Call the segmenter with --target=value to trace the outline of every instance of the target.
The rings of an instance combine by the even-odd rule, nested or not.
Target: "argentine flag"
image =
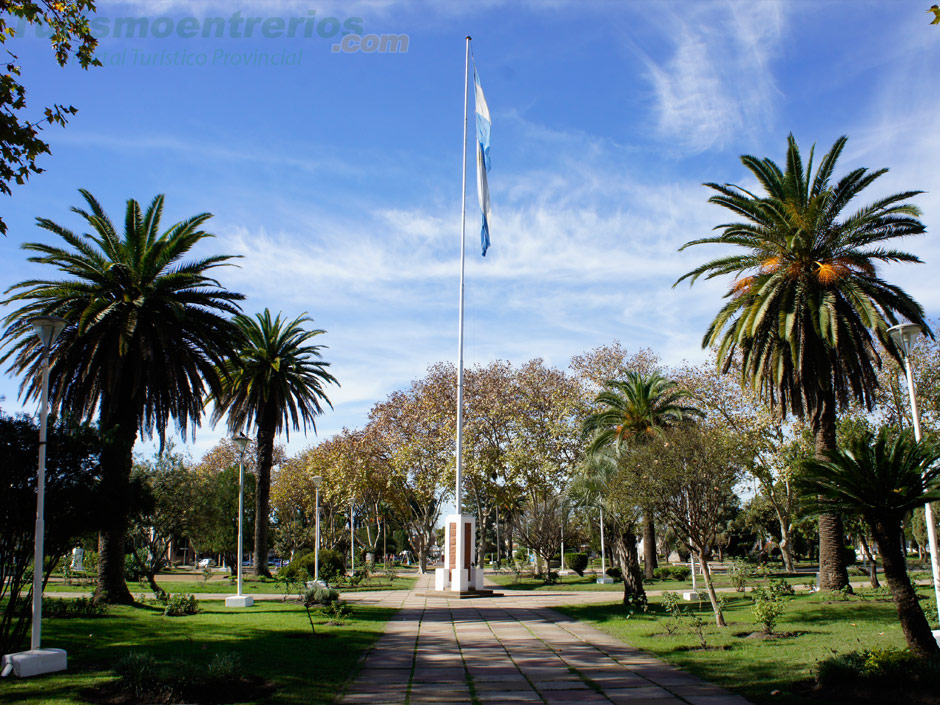
[[[490,203],[487,180],[487,173],[490,168],[490,132],[491,126],[490,115],[474,62],[475,111],[476,115],[477,159],[477,175],[478,199],[482,214],[481,243],[484,258],[490,245],[489,228]]]

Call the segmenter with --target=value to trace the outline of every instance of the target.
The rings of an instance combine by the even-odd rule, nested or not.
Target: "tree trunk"
[[[644,556],[644,574],[646,579],[650,580],[654,578],[654,572],[658,565],[656,546],[656,536],[654,518],[652,510],[647,509],[645,515],[645,520],[643,530]]]
[[[841,514],[824,514],[819,516],[819,556],[820,588],[824,590],[837,591],[847,589],[851,591],[844,552],[844,529]],[[830,393],[821,402],[822,408],[813,421],[815,440],[815,455],[817,460],[827,461],[831,452],[836,449],[836,420],[834,395]]]
[[[781,535],[779,546],[784,564],[785,570],[790,573],[796,572],[790,543],[790,527],[789,522],[784,520],[778,512],[778,523]]]
[[[271,470],[273,463],[273,454],[275,439],[276,422],[273,412],[265,410],[258,420],[257,451],[257,478],[255,498],[255,550],[254,575],[271,577],[267,561],[268,557],[270,498]]]
[[[715,616],[716,624],[719,628],[727,626],[720,607],[717,600],[716,592],[711,579],[711,575],[708,560],[703,551],[697,551],[700,563],[702,576],[705,583],[707,593]]]
[[[99,419],[105,440],[101,455],[102,490],[108,509],[99,535],[98,548],[99,553],[97,583],[93,598],[95,602],[111,604],[132,604],[134,600],[126,584],[124,575],[125,553],[125,539],[128,527],[130,501],[130,477],[133,459],[132,454],[137,435],[133,405],[128,404],[115,413],[112,420],[109,416]],[[102,408],[106,407],[108,402],[102,401]]]
[[[879,588],[880,586],[877,575],[877,564],[875,556],[872,554],[866,538],[864,532],[859,532],[859,539],[865,556],[866,556],[869,563],[869,570],[870,586],[873,588]]]
[[[643,577],[639,562],[637,547],[637,537],[633,529],[629,529],[618,535],[615,541],[616,549],[621,566],[624,589],[623,604],[637,603],[646,604],[647,598],[643,584]]]
[[[921,658],[940,654],[940,648],[934,638],[907,573],[904,554],[898,536],[897,524],[877,520],[870,522],[873,534],[882,557],[884,574],[893,596],[904,636],[911,651]]]

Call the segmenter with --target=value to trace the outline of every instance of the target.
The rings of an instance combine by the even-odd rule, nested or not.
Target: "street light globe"
[[[892,340],[906,358],[909,356],[915,340],[922,333],[922,329],[919,325],[912,323],[905,323],[888,328],[888,332]]]
[[[33,327],[44,349],[49,348],[66,325],[66,320],[60,317],[54,316],[37,316],[29,319],[29,322]]]
[[[312,478],[313,483],[316,488],[319,488],[322,482],[322,476],[318,475]]]
[[[233,443],[237,446],[240,454],[244,454],[245,450],[251,439],[242,431],[237,435],[232,438]]]

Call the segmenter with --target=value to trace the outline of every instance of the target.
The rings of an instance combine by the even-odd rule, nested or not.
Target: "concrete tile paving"
[[[611,600],[611,593],[568,593],[518,592],[503,597],[456,600],[429,594],[433,575],[422,576],[413,590],[346,594],[345,598],[358,603],[400,608],[365,659],[361,671],[339,700],[347,705],[391,703],[402,705],[429,703],[480,705],[535,703],[555,705],[604,703],[618,705],[750,705],[747,700],[680,670],[550,608],[557,605]]]

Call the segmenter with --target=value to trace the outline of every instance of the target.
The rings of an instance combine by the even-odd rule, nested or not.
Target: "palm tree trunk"
[[[267,560],[268,556],[270,500],[271,469],[273,464],[273,454],[275,438],[275,424],[273,420],[273,415],[265,414],[258,420],[257,453],[257,479],[255,499],[255,537],[254,544],[255,550],[254,573],[259,576],[270,576]]]
[[[877,520],[870,523],[874,537],[882,557],[884,575],[894,598],[903,633],[911,651],[921,657],[925,657],[940,654],[940,649],[931,631],[907,572],[904,554],[899,536],[898,526],[890,522]]]
[[[645,515],[645,520],[643,530],[644,556],[644,575],[647,580],[651,580],[655,577],[654,572],[658,565],[656,546],[656,536],[654,518],[652,510],[647,509]]]
[[[623,604],[639,602],[644,605],[647,599],[643,583],[642,572],[640,568],[637,547],[637,537],[632,527],[620,533],[616,534],[615,545],[621,567],[624,589]]]
[[[132,454],[137,435],[137,428],[133,421],[137,415],[131,410],[124,408],[114,414],[114,422],[107,416],[98,420],[105,440],[101,455],[102,490],[108,509],[99,533],[98,548],[99,553],[97,583],[93,598],[95,602],[111,604],[132,604],[134,600],[126,584],[124,574],[125,552],[125,538],[128,526],[130,500],[130,477],[133,459]],[[107,401],[103,400],[102,407],[107,408]]]
[[[822,514],[819,518],[819,535],[820,539],[819,554],[820,589],[838,591],[845,589],[851,591],[844,548],[844,529],[841,514]],[[835,398],[831,392],[821,402],[821,409],[816,415],[813,422],[815,438],[815,455],[818,460],[828,460],[830,452],[836,449],[836,427]]]

